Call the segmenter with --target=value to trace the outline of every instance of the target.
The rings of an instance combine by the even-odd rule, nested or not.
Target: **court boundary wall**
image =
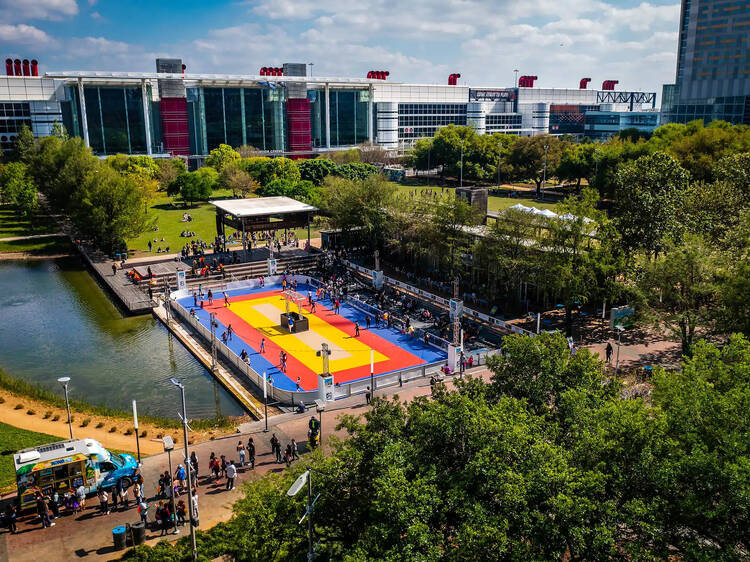
[[[400,385],[412,380],[440,374],[445,361],[427,363],[384,374],[376,375],[372,381],[372,391]],[[170,310],[174,312],[181,322],[189,327],[210,345],[211,341],[211,332],[197,318],[193,318],[185,308],[176,300],[193,295],[193,290],[185,289],[172,292],[168,304]],[[218,338],[214,340],[218,354],[249,382],[255,386],[262,392],[264,378]],[[312,391],[292,391],[281,389],[271,384],[267,387],[270,401],[288,405],[299,404],[300,400],[308,405],[323,397],[319,389]],[[334,400],[365,393],[371,385],[371,381],[369,377],[355,381],[334,385]],[[224,290],[253,289],[260,287],[258,279],[229,282],[224,286]],[[286,276],[286,280],[320,286],[320,281],[312,277],[295,274]],[[264,286],[278,284],[282,281],[283,275],[264,277]],[[481,365],[482,357],[479,357],[476,364]],[[485,362],[487,357],[489,353],[483,356]]]

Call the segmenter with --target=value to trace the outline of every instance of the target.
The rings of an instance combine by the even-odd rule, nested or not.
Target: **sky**
[[[616,0],[261,0],[220,1],[162,0],[157,2],[93,0],[0,0],[0,39],[5,57],[39,59],[41,72],[54,70],[155,71],[156,56],[182,58],[189,72],[257,74],[261,66],[280,66],[285,62],[309,62],[314,76],[365,76],[369,70],[389,70],[392,82],[446,84],[449,73],[461,73],[459,84],[498,87],[513,86],[515,68],[522,75],[537,75],[539,87],[577,87],[581,77],[590,77],[595,86],[608,79],[620,80],[618,89],[654,91],[661,93],[661,84],[674,81],[677,48],[680,4],[678,0],[655,0],[639,3]]]

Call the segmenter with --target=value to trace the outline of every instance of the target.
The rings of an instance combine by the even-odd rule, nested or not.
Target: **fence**
[[[464,308],[464,316],[476,320],[480,320],[492,326],[500,328],[515,333],[526,335],[535,336],[535,333],[504,321],[484,313],[465,307]],[[450,300],[433,294],[417,287],[391,277],[385,276],[383,281],[392,286],[404,290],[424,298],[431,302],[435,302],[447,307],[450,307]],[[374,277],[374,272],[364,267],[349,261],[343,260],[344,265],[351,269],[366,275],[370,277]]]
[[[424,364],[390,373],[374,376],[373,390],[399,385],[405,382],[439,373],[444,361]],[[234,367],[235,372],[241,374],[245,382],[249,382],[259,389],[263,389],[263,377],[218,338],[214,338],[217,351],[226,362]],[[298,404],[300,400],[309,405],[321,396],[319,390],[309,391],[291,391],[277,387],[271,382],[267,388],[272,401],[290,405]],[[210,344],[211,340],[211,331],[196,318],[193,318],[183,306],[173,300],[170,303],[170,308],[183,324],[187,325],[205,341]],[[339,399],[366,392],[371,383],[370,378],[334,385],[334,399]],[[227,289],[254,288],[261,284],[257,279],[227,283]],[[192,290],[182,290],[171,293],[171,299],[183,298],[192,295]],[[301,282],[314,281],[305,276],[291,275],[286,279]],[[267,279],[269,285],[277,284],[283,276],[275,276]]]

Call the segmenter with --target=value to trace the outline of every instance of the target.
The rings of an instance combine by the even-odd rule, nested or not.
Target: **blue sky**
[[[661,91],[661,85],[674,79],[680,4],[675,0],[634,3],[617,0],[260,0],[226,2],[110,0],[0,0],[0,39],[5,57],[38,58],[42,70],[112,70],[153,71],[155,56],[181,57],[191,72],[256,73],[261,66],[276,66],[286,62],[314,62],[313,74],[324,76],[364,76],[369,69],[390,70],[390,80],[421,83],[446,83],[448,74],[459,72],[462,76],[459,82],[473,85],[512,86],[514,71],[539,76],[538,85],[550,87],[576,87],[581,76],[591,77],[598,86],[605,79],[619,79],[621,89]]]

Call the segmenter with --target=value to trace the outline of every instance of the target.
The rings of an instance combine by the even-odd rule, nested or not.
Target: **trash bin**
[[[132,537],[133,546],[136,546],[145,543],[145,523],[141,521],[130,525],[130,529]]]
[[[118,526],[112,529],[114,548],[117,551],[122,550],[126,548],[126,526]]]

